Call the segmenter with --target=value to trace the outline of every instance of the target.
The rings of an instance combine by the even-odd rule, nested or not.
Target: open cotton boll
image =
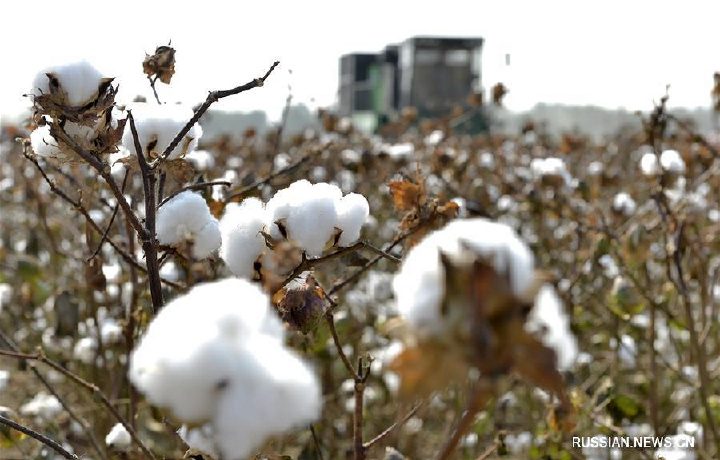
[[[186,437],[193,433],[193,441],[199,441],[195,447],[207,452],[217,446],[225,458],[231,460],[245,458],[269,436],[311,421],[318,417],[321,405],[320,384],[310,368],[284,345],[284,328],[270,307],[270,300],[259,287],[245,280],[229,279],[194,287],[191,291],[167,304],[155,318],[131,356],[129,376],[134,385],[154,404],[170,408],[175,415],[186,422],[208,422],[201,432],[185,429]]]
[[[625,192],[621,192],[616,194],[613,200],[613,210],[627,217],[632,216],[635,212],[637,207],[635,202],[629,194]]]
[[[675,150],[666,150],[662,152],[660,159],[660,163],[663,169],[666,171],[678,174],[684,173],[686,168],[685,163],[679,153]]]
[[[456,220],[429,235],[410,251],[403,260],[400,270],[393,282],[398,309],[402,317],[415,329],[430,335],[441,334],[443,330],[440,308],[445,292],[445,273],[440,257],[441,252],[452,260],[462,260],[470,250],[493,265],[497,273],[502,274],[508,273],[512,290],[517,297],[524,297],[532,286],[534,278],[534,261],[532,253],[525,243],[520,240],[512,228],[506,225],[484,219],[476,219]]]
[[[197,285],[185,295],[176,298],[165,306],[152,321],[130,358],[129,379],[154,404],[170,408],[177,417],[189,422],[197,422],[209,420],[215,412],[222,389],[237,374],[238,358],[243,342],[256,333],[267,337],[282,345],[284,329],[280,321],[271,310],[268,297],[259,287],[244,280],[232,278],[216,282]]]
[[[158,241],[162,244],[173,246],[187,240],[194,240],[193,257],[200,259],[207,257],[215,250],[219,248],[221,243],[221,236],[217,221],[212,215],[204,198],[198,194],[189,191],[185,191],[168,200],[157,212],[156,232]]]
[[[265,251],[267,247],[262,232],[267,225],[268,217],[263,203],[258,198],[247,198],[240,204],[231,203],[226,207],[225,212],[220,222],[220,230],[222,237],[222,243],[220,249],[220,256],[225,262],[232,273],[236,276],[249,279],[253,278],[255,271],[254,263]]]
[[[313,185],[308,181],[304,179],[293,183],[287,188],[277,191],[273,197],[268,202],[266,207],[270,224],[270,234],[272,238],[277,240],[282,238],[282,234],[277,223],[285,221],[289,215],[292,208],[295,204],[302,201],[305,197],[309,195]]]
[[[37,128],[30,133],[30,141],[32,149],[37,155],[48,158],[62,158],[66,156],[61,150],[57,142],[50,132],[50,125],[44,125]]]
[[[84,105],[92,99],[98,94],[98,88],[103,80],[103,76],[101,72],[86,60],[49,67],[37,74],[33,82],[32,94],[37,96],[51,93],[49,74],[56,78],[60,88],[67,96],[67,100],[71,105],[76,107]]]
[[[321,256],[326,245],[334,233],[338,218],[336,203],[343,194],[338,187],[328,184],[320,183],[312,186],[306,196],[296,201],[291,205],[289,214],[286,220],[286,226],[288,237],[302,247],[308,256],[315,257]]]
[[[525,326],[526,331],[539,334],[542,338],[544,344],[554,350],[558,359],[558,364],[561,369],[568,369],[574,363],[578,353],[578,347],[577,340],[570,330],[570,318],[564,311],[562,303],[554,289],[551,285],[547,284],[540,289]]]
[[[238,356],[238,368],[241,372],[224,391],[223,400],[214,423],[219,448],[224,459],[237,460],[245,458],[262,445],[267,437],[312,422],[320,415],[321,403],[320,385],[310,368],[284,346],[264,336],[253,336],[244,345],[244,352]]]
[[[644,175],[648,176],[652,176],[660,174],[660,169],[657,158],[656,154],[652,152],[645,152],[641,158],[640,165],[641,170]]]
[[[54,396],[42,391],[37,393],[34,398],[20,407],[20,413],[25,416],[42,418],[46,420],[51,420],[62,412],[63,408],[59,400]]]
[[[154,158],[163,152],[194,114],[193,110],[189,107],[173,104],[166,104],[162,105],[142,103],[136,103],[129,107],[134,119],[140,143],[146,156]],[[170,154],[168,159],[177,159],[195,150],[202,135],[202,128],[196,123]],[[123,134],[122,145],[136,155],[136,150],[130,124],[127,123]]]
[[[73,353],[74,358],[86,364],[91,364],[94,362],[97,351],[98,346],[97,341],[94,337],[86,337],[79,339],[74,348]]]
[[[197,259],[203,259],[210,256],[213,252],[221,246],[221,234],[218,221],[213,219],[206,223],[203,227],[197,234],[194,239],[193,250],[193,257]]]
[[[338,203],[337,220],[337,227],[342,230],[338,243],[339,247],[344,247],[349,246],[359,239],[361,228],[369,214],[369,205],[367,199],[362,195],[355,193],[350,193],[340,199]]]
[[[215,431],[212,426],[208,424],[205,424],[200,426],[191,428],[184,424],[178,431],[178,434],[183,441],[189,446],[192,451],[197,451],[215,458],[221,457],[219,456],[217,448],[217,443],[215,439]]]
[[[132,444],[132,439],[129,433],[124,426],[120,423],[116,423],[106,437],[105,440],[106,445],[114,449],[120,450],[124,450],[129,448]]]

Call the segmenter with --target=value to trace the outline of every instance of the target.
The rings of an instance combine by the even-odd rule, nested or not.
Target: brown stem
[[[229,186],[232,184],[228,181],[222,180],[218,180],[214,181],[204,182],[188,185],[172,193],[166,197],[162,199],[158,205],[158,208],[162,207],[166,203],[173,198],[181,193],[186,191],[197,190],[218,185]]]
[[[50,367],[68,378],[81,387],[92,393],[95,397],[99,399],[104,406],[112,413],[116,420],[122,424],[128,432],[133,440],[140,448],[149,459],[156,460],[156,458],[139,437],[137,433],[131,425],[122,416],[103,392],[95,384],[88,382],[42,354],[27,354],[4,350],[0,350],[0,356],[5,356],[23,360],[31,360],[38,361]]]
[[[200,119],[214,102],[216,102],[220,99],[247,91],[263,85],[265,81],[279,64],[276,60],[263,77],[257,78],[245,84],[229,90],[213,91],[209,93],[205,101],[195,112],[193,116],[180,131],[169,145],[165,149],[161,155],[151,164],[151,169],[157,168],[161,163],[165,161],[170,154],[178,145],[184,137],[190,130]]]
[[[156,230],[155,225],[157,209],[155,203],[156,184],[157,178],[154,171],[150,169],[141,146],[132,113],[128,110],[128,118],[143,182],[145,206],[145,228],[141,235],[141,241],[146,260],[148,278],[151,296],[154,312],[157,313],[163,305],[162,285],[160,280],[156,240]]]
[[[381,441],[385,438],[395,430],[403,426],[409,420],[415,415],[422,406],[422,403],[419,403],[414,407],[400,420],[395,422],[382,432],[374,438],[364,444],[365,450],[369,449]]]
[[[77,460],[79,458],[75,455],[70,453],[55,441],[29,428],[12,421],[0,414],[0,423],[17,431],[25,434],[35,439],[49,447],[65,458],[73,460]]]
[[[489,398],[490,394],[485,387],[479,386],[472,393],[468,402],[468,407],[462,416],[457,426],[450,437],[446,442],[442,449],[435,460],[447,460],[451,457],[457,446],[460,440],[465,434],[471,426],[477,413],[481,410]]]

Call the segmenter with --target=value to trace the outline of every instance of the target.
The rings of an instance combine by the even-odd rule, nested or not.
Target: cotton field
[[[213,91],[196,107],[163,102],[163,85],[173,85],[175,50],[162,45],[142,65],[156,100],[119,104],[117,75],[107,75],[85,60],[40,69],[24,90],[34,114],[22,123],[3,126],[0,141],[0,458],[47,459],[423,459],[706,459],[720,456],[720,138],[701,134],[690,122],[674,115],[663,94],[642,118],[642,129],[625,129],[600,141],[577,133],[551,136],[530,119],[519,133],[464,133],[454,128],[463,111],[437,119],[421,119],[410,109],[373,135],[327,110],[317,113],[320,128],[285,137],[281,125],[262,135],[253,130],[213,139],[203,137],[204,116],[218,100],[263,92],[284,64],[270,61],[226,90]],[[669,441],[654,447],[622,450],[611,443],[575,441],[648,437]]]

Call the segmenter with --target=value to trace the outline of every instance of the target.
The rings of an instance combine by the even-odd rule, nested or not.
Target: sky
[[[231,88],[262,75],[275,59],[282,62],[265,86],[221,101],[214,108],[239,111],[266,110],[272,120],[279,118],[289,92],[296,103],[306,103],[312,108],[332,105],[337,99],[338,59],[343,54],[353,52],[375,52],[414,35],[484,37],[482,86],[488,88],[500,80],[511,90],[505,100],[507,108],[522,112],[541,102],[648,110],[670,84],[670,106],[692,108],[709,106],[713,72],[720,71],[720,26],[720,2],[687,0],[682,2],[633,0],[574,1],[370,0],[359,2],[323,1],[233,1],[202,0],[193,2],[136,0],[112,2],[60,0],[3,1],[0,28],[1,53],[0,116],[14,116],[27,107],[26,93],[35,73],[53,64],[85,58],[120,83],[120,102],[150,93],[141,65],[145,53],[152,53],[157,45],[171,43],[177,50],[176,74],[170,86],[159,84],[158,91],[163,102],[196,103],[204,99],[208,91]]]

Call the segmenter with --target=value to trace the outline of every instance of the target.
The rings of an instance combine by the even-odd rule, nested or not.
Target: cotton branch
[[[279,61],[275,61],[268,71],[261,77],[253,80],[245,84],[229,90],[213,91],[209,93],[205,101],[195,112],[193,116],[180,131],[173,140],[162,153],[150,166],[151,169],[155,169],[168,158],[171,153],[190,130],[201,118],[212,104],[223,98],[241,93],[264,85],[265,81],[279,64]]]
[[[75,455],[70,453],[55,441],[31,429],[0,415],[0,424],[7,426],[17,431],[27,435],[35,439],[49,447],[65,458],[73,460],[77,460],[79,458]]]
[[[156,312],[162,307],[163,303],[162,286],[161,286],[157,256],[155,219],[157,210],[155,204],[156,183],[157,179],[153,171],[151,171],[146,159],[140,142],[132,113],[128,110],[128,118],[141,173],[144,190],[145,208],[145,230],[140,234],[148,271],[148,277],[151,295],[154,311]]]
[[[111,412],[117,421],[121,423],[128,432],[133,440],[140,448],[148,459],[156,460],[156,458],[141,439],[134,429],[117,410],[105,394],[95,384],[88,382],[79,376],[73,373],[54,361],[48,358],[41,353],[31,354],[27,354],[4,350],[0,350],[0,356],[4,356],[24,360],[38,361],[48,366],[71,380],[79,386],[90,392],[101,401],[104,406]]]

